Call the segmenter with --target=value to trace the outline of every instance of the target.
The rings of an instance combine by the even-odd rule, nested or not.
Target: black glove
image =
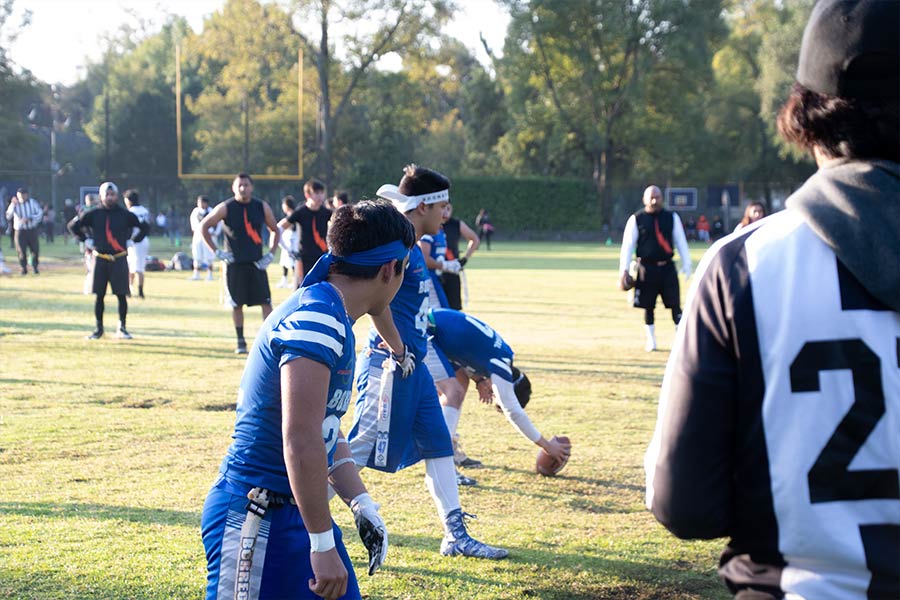
[[[469,258],[463,257],[459,259],[459,263],[461,267],[464,267],[466,264]]]

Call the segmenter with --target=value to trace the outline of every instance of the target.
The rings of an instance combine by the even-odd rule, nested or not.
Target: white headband
[[[118,188],[114,183],[110,182],[104,182],[99,189],[99,196],[101,200],[105,199],[106,193],[110,189],[118,194]]]
[[[449,190],[443,190],[436,192],[421,195],[409,196],[403,194],[399,192],[399,188],[395,185],[389,184],[384,184],[376,192],[377,196],[390,200],[399,211],[404,213],[414,209],[420,204],[432,204],[444,201],[449,201]]]

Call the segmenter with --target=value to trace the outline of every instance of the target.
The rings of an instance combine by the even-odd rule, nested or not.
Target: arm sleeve
[[[721,253],[710,252],[701,264],[694,282],[667,366],[659,400],[658,417],[653,438],[645,456],[646,490],[647,506],[664,526],[680,538],[714,538],[729,535],[733,521],[735,422],[739,380],[734,338],[734,296],[728,280],[729,259]]]
[[[628,220],[625,227],[620,255],[619,274],[627,270],[634,254],[637,243],[638,233],[636,219],[633,214]]]
[[[521,406],[516,398],[513,384],[494,373],[490,378],[494,388],[495,401],[500,407],[506,417],[516,430],[533,443],[541,438],[541,434],[533,424],[525,411]]]
[[[674,218],[673,229],[673,239],[677,250],[681,259],[682,271],[686,277],[690,275],[692,267],[692,263],[686,238],[682,222],[678,213],[673,213]]]

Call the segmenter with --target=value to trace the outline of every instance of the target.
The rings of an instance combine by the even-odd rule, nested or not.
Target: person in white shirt
[[[39,234],[43,219],[43,210],[38,201],[30,197],[27,188],[19,188],[15,197],[7,209],[6,214],[7,219],[12,221],[14,234],[14,241],[21,269],[21,275],[27,275],[27,255],[30,250],[32,268],[35,275],[39,275]]]
[[[129,283],[132,294],[134,296],[135,280],[137,278],[137,294],[139,298],[144,299],[145,267],[150,245],[149,237],[145,237],[139,242],[129,241],[127,249],[127,258],[129,274]],[[140,222],[150,225],[151,217],[149,210],[141,204],[138,191],[134,189],[125,190],[124,196],[127,209],[138,218]],[[138,234],[136,227],[133,234]]]
[[[189,220],[193,235],[192,242],[193,273],[190,280],[200,280],[199,271],[203,268],[208,269],[206,280],[213,280],[213,267],[215,256],[205,243],[200,228],[200,222],[210,213],[209,198],[204,195],[198,195],[196,202],[196,207],[192,210]],[[209,231],[214,237],[218,236],[221,229],[221,223]]]

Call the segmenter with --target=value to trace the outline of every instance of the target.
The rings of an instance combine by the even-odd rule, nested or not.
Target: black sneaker
[[[128,340],[133,339],[132,337],[127,331],[124,327],[119,327],[117,331],[116,336],[118,339],[124,339]]]
[[[464,475],[458,471],[456,471],[456,480],[458,486],[477,486],[477,481]]]
[[[98,329],[93,332],[93,333],[86,337],[86,339],[90,340],[94,340],[99,339],[103,336],[104,332],[102,329]]]
[[[248,352],[247,346],[245,340],[241,339],[240,341],[239,339],[237,346],[235,350],[235,354],[247,354]]]
[[[479,468],[483,466],[482,461],[466,456],[463,460],[457,463],[457,465],[462,467],[469,468]]]

